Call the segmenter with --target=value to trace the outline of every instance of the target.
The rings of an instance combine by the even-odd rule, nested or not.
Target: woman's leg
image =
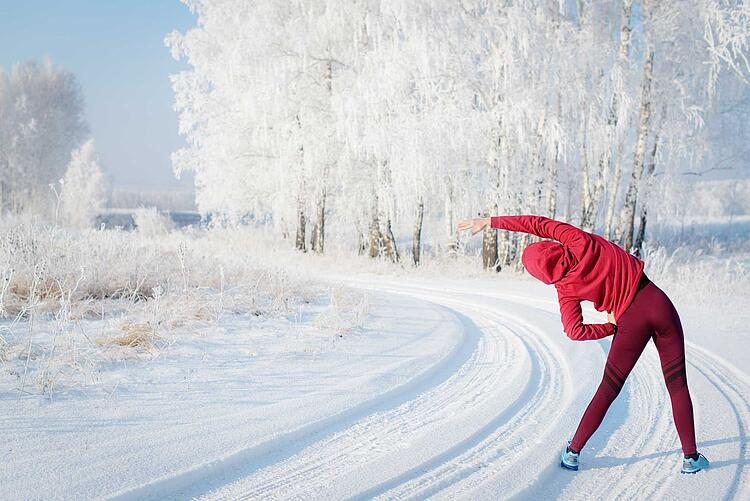
[[[633,303],[619,321],[617,333],[614,338],[609,352],[602,380],[594,396],[583,415],[577,430],[571,442],[570,447],[573,451],[579,452],[600,425],[608,409],[619,393],[624,383],[651,337],[652,331],[644,315],[639,313],[638,303],[642,303],[636,298]]]
[[[659,290],[663,297],[658,300],[655,305],[654,325],[656,332],[654,339],[659,355],[666,386],[670,396],[674,421],[682,445],[683,453],[687,456],[697,453],[696,446],[693,407],[687,383],[685,363],[684,337],[678,313],[667,296]]]

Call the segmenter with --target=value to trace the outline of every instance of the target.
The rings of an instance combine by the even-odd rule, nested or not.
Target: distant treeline
[[[105,207],[109,209],[117,208],[120,209],[135,209],[141,207],[155,207],[160,210],[165,211],[196,211],[194,191],[162,190],[156,190],[142,191],[127,189],[113,188],[110,193]]]

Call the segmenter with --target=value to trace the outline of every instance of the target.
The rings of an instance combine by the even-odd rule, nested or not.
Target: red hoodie
[[[599,339],[613,334],[615,327],[611,324],[584,324],[580,302],[584,300],[591,301],[597,311],[611,311],[616,321],[630,304],[636,294],[644,263],[616,245],[597,235],[585,232],[569,224],[538,216],[503,216],[491,218],[491,227],[505,230],[529,233],[545,238],[556,240],[561,244],[546,241],[530,245],[524,250],[522,261],[528,272],[545,283],[554,284],[557,290],[564,331],[572,340],[588,340]]]

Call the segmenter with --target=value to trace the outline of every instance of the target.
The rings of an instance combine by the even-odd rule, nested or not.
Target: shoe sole
[[[691,471],[687,471],[681,470],[681,474],[686,475],[692,475],[697,473],[703,470],[704,469],[697,469],[699,470]]]
[[[561,461],[560,464],[561,467],[568,470],[574,471],[578,471],[578,466],[570,466]]]

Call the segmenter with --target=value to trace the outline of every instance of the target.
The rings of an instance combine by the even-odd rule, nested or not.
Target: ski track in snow
[[[504,498],[633,499],[692,498],[750,499],[748,472],[747,424],[750,420],[750,381],[727,361],[690,342],[687,347],[688,375],[696,412],[699,448],[712,460],[713,469],[691,476],[678,475],[681,451],[672,422],[671,409],[655,350],[647,348],[599,431],[583,451],[581,471],[574,473],[558,468],[558,451],[575,426],[598,382],[586,381],[586,394],[575,393],[577,368],[561,347],[568,340],[548,325],[558,310],[555,301],[531,299],[523,295],[440,289],[382,279],[375,285],[347,280],[348,284],[390,293],[396,302],[401,294],[432,303],[460,321],[464,330],[463,341],[433,367],[406,384],[350,410],[275,439],[257,447],[125,493],[122,498],[285,499],[496,499]],[[603,369],[605,351],[595,365]]]

